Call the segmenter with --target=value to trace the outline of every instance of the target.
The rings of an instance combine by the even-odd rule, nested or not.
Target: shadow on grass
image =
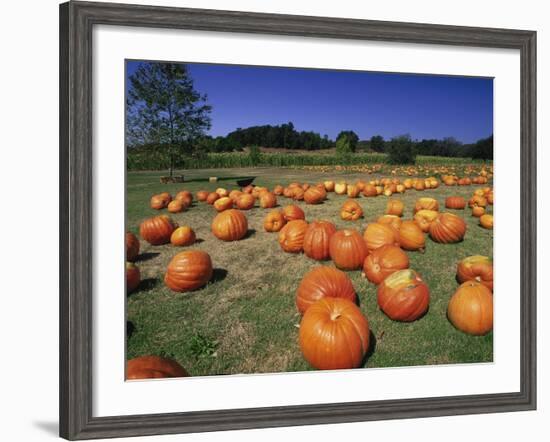
[[[228,271],[224,269],[220,268],[214,268],[213,273],[213,275],[210,282],[214,283],[222,281],[227,277]]]
[[[248,230],[245,236],[242,238],[243,240],[251,238],[257,231],[254,229],[248,229]]]
[[[376,348],[377,343],[377,339],[372,330],[369,330],[369,347],[364,357],[360,366],[361,367],[365,367],[368,360],[374,353]]]
[[[147,278],[142,280],[136,290],[130,294],[128,295],[131,296],[137,294],[141,292],[150,290],[157,286],[160,282],[158,278]]]
[[[140,254],[135,261],[136,263],[150,260],[160,255],[160,253],[158,252],[147,252]]]

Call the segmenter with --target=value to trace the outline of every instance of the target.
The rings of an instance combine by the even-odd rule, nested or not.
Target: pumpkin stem
[[[340,314],[340,313],[333,312],[332,314],[331,312],[330,319],[333,321],[337,320],[341,315]]]

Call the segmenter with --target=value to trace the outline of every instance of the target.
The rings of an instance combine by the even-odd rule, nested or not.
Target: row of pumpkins
[[[354,368],[361,363],[369,347],[368,321],[356,305],[356,295],[351,280],[342,270],[363,269],[363,276],[378,285],[378,305],[387,316],[396,321],[414,321],[426,313],[429,305],[429,289],[420,276],[409,267],[409,259],[402,249],[423,251],[425,244],[424,232],[428,232],[435,242],[450,243],[461,241],[466,233],[466,224],[462,218],[452,213],[440,213],[437,199],[421,197],[415,204],[413,220],[401,221],[404,205],[400,200],[390,199],[385,214],[374,223],[368,225],[362,237],[355,229],[338,230],[330,221],[306,222],[303,210],[294,204],[269,212],[264,221],[264,229],[269,232],[279,232],[279,243],[284,252],[295,253],[303,252],[309,257],[319,261],[332,259],[337,268],[322,266],[315,268],[305,275],[297,290],[296,305],[303,317],[300,326],[299,342],[304,358],[317,369]],[[467,333],[481,336],[492,330],[492,264],[488,257],[474,256],[459,262],[456,276],[462,283],[449,302],[448,317],[455,327]],[[199,250],[188,250],[178,254],[170,261],[165,276],[165,284],[174,291],[183,292],[197,289],[207,284],[214,271],[209,253]],[[171,242],[179,247],[193,244],[197,236],[189,226],[178,227],[166,214],[144,220],[140,226],[140,236],[154,246]],[[217,238],[226,241],[240,240],[248,232],[248,221],[242,211],[226,207],[212,221],[212,232]],[[233,202],[249,194],[254,201],[259,198],[261,207],[270,208],[275,195],[264,188],[249,187],[238,193],[220,191],[208,201],[213,204],[224,197]],[[139,240],[131,233],[127,233],[127,285],[129,293],[139,285],[139,270],[132,262],[139,253]],[[468,203],[473,211],[492,203],[492,189],[486,188],[477,190]],[[345,203],[340,212],[341,219],[357,219],[362,216],[362,208],[351,198]],[[189,207],[193,199],[191,192],[181,191],[173,201],[169,195],[156,195],[151,199],[164,198],[164,208],[177,200]],[[448,197],[445,206],[450,209],[465,209],[466,201],[461,197]],[[138,375],[130,373],[133,359],[128,364],[128,378],[157,377],[157,370],[148,376],[137,369]],[[207,201],[211,193],[198,191],[197,200]],[[304,193],[321,190],[321,185],[307,187]],[[303,185],[296,183],[287,187],[303,189]],[[492,217],[489,225],[480,221],[483,227],[492,228]],[[144,360],[151,361],[158,357],[146,356]]]

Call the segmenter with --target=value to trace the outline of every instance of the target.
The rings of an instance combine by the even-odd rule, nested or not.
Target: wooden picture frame
[[[71,2],[60,5],[60,352],[60,435],[69,440],[273,427],[466,414],[532,410],[536,408],[536,33],[532,31],[464,27],[362,20],[141,6],[103,3]],[[92,172],[94,165],[92,154],[92,27],[97,24],[316,37],[493,48],[509,48],[520,50],[521,76],[521,324],[521,392],[494,394],[275,407],[144,415],[92,417],[92,335],[92,308],[91,301],[93,268],[90,256],[93,247],[92,228]]]

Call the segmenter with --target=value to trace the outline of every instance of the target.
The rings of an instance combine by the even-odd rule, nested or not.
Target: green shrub
[[[415,164],[416,159],[416,155],[414,151],[414,144],[411,139],[409,135],[404,135],[392,138],[386,145],[386,150],[388,154],[388,163],[393,164]]]

